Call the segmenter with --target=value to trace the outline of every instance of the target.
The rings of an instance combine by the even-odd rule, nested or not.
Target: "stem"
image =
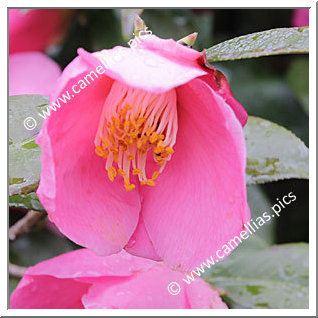
[[[25,216],[14,224],[14,225],[9,228],[9,238],[10,240],[14,240],[19,236],[26,233],[30,232],[31,229],[41,220],[46,216],[41,212],[30,210]]]
[[[10,263],[9,264],[9,274],[11,277],[15,277],[19,278],[23,277],[23,275],[26,269],[25,267],[20,266]]]

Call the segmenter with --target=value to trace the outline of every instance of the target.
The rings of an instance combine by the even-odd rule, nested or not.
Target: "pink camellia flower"
[[[227,309],[226,305],[221,299],[217,290],[211,288],[209,284],[198,278],[190,284],[183,282],[181,273],[170,270],[161,263],[133,256],[123,251],[118,254],[104,257],[98,256],[86,248],[61,255],[28,268],[18,286],[11,295],[10,304],[10,309],[65,309],[69,308],[76,309],[119,309],[134,308],[143,309],[172,308],[181,309],[200,308]],[[168,293],[168,286],[173,294]]]
[[[37,141],[42,149],[41,160],[42,164],[41,179],[37,194],[52,220],[64,234],[77,243],[94,250],[98,254],[109,255],[125,249],[135,255],[162,261],[171,268],[181,270],[191,270],[213,254],[242,230],[243,224],[249,220],[250,214],[247,203],[245,178],[246,152],[242,126],[247,122],[247,115],[242,107],[233,97],[225,77],[215,69],[205,66],[203,54],[180,44],[171,39],[164,40],[152,35],[145,35],[129,48],[117,47],[92,54],[80,49],[76,58],[67,66],[58,82],[56,91],[51,97],[52,102],[68,93],[71,99],[45,121]]]
[[[43,51],[51,44],[58,40],[61,35],[63,28],[62,10],[56,9],[9,9],[9,54],[25,51]]]
[[[293,10],[292,25],[296,27],[309,26],[309,9],[295,9]]]
[[[46,95],[50,95],[57,80],[61,74],[61,70],[58,64],[41,52],[25,52],[21,53],[17,53],[9,55],[9,95],[35,94]]]

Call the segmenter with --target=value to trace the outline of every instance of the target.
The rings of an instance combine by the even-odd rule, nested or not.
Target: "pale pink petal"
[[[32,267],[28,268],[26,274],[30,276],[51,276],[62,279],[71,278],[75,279],[84,278],[94,278],[106,276],[122,277],[130,276],[137,271],[144,271],[154,266],[156,263],[150,260],[133,256],[124,251],[117,254],[114,254],[107,257],[103,256],[99,256],[90,250],[86,249],[81,249],[66,253],[48,260],[40,263]]]
[[[218,291],[216,289],[212,289],[208,283],[201,279],[197,278],[194,282],[193,280],[190,285],[186,285],[187,291],[186,290],[187,295],[191,308],[196,309],[204,308],[221,309],[228,309],[227,305],[223,302],[220,296]]]
[[[58,256],[28,268],[18,286],[12,294],[10,300],[10,308],[96,308],[100,309],[105,308],[212,308],[227,308],[221,300],[216,290],[212,290],[209,285],[198,278],[189,285],[182,281],[185,274],[168,269],[161,263],[133,256],[125,252],[105,257],[95,255],[91,250],[81,249]],[[168,287],[174,284],[169,290],[176,292],[179,287],[179,293],[174,295],[169,294]]]
[[[176,280],[181,274],[176,272],[170,271],[161,266],[154,267],[146,272],[135,274],[131,279],[112,284],[108,284],[102,281],[93,285],[82,299],[84,307],[89,309],[100,308],[118,308],[127,309],[131,308],[150,309],[165,308],[163,309],[176,308],[189,308],[185,295],[184,289],[177,295],[172,295],[168,292],[167,287],[170,283]]]
[[[245,176],[246,157],[243,130],[233,111],[218,94],[217,94],[202,80],[197,79],[177,89],[179,126],[175,151],[172,158],[156,181],[156,186],[151,188],[143,187],[143,214],[145,226],[158,254],[170,268],[185,270],[192,270],[212,255],[226,243],[240,232],[244,223],[249,219],[249,211],[247,207]]]
[[[105,70],[105,74],[112,78],[122,82],[130,86],[153,92],[163,92],[175,87],[183,84],[199,76],[206,74],[206,71],[200,66],[196,60],[201,54],[171,40],[166,40],[160,39],[152,35],[147,37],[145,44],[141,44],[134,48],[115,47],[109,50],[103,50],[92,54],[88,53],[82,49],[77,50],[79,55],[96,67],[103,64]],[[169,49],[171,50],[169,55]]]
[[[80,245],[93,249],[97,254],[112,254],[120,251],[127,243],[137,226],[140,208],[140,199],[137,191],[127,192],[120,183],[118,177],[112,184],[108,179],[105,167],[105,159],[97,156],[95,152],[94,140],[104,102],[112,84],[112,80],[102,75],[66,103],[60,103],[60,107],[45,121],[37,141],[40,145],[42,153],[41,158],[42,167],[40,184],[37,193],[42,203],[49,213],[50,220],[56,224],[62,233]],[[81,58],[76,58],[67,68],[60,79],[57,90],[52,96],[61,95],[67,91],[72,95],[72,86],[85,76],[91,70]]]
[[[9,9],[9,54],[28,51],[44,51],[48,45],[55,41],[62,31],[63,20],[62,22],[62,10],[56,9]]]
[[[134,233],[131,237],[130,240],[125,247],[125,250],[134,255],[151,259],[157,261],[161,260],[159,256],[158,256],[150,239],[144,224],[142,214],[140,214],[139,221],[139,222],[136,229]]]
[[[44,95],[49,95],[55,88],[57,80],[61,73],[60,66],[47,56],[40,52],[26,52],[24,53],[16,53],[9,56],[9,95],[37,94]]]
[[[82,295],[86,293],[90,285],[82,282],[78,282],[72,279],[59,279],[49,276],[33,276],[25,275],[23,279],[20,282],[18,286],[13,292],[10,299],[10,309],[84,309],[81,300]]]

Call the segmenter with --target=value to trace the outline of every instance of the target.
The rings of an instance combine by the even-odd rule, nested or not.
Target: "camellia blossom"
[[[61,74],[61,70],[58,64],[41,52],[22,52],[9,55],[9,95],[35,94],[46,95],[50,95],[58,78]]]
[[[227,309],[226,305],[221,299],[217,290],[211,288],[209,284],[198,278],[189,285],[182,281],[182,274],[169,269],[161,263],[133,256],[123,251],[119,254],[108,256],[97,256],[91,250],[82,249],[67,253],[40,263],[27,269],[21,281],[11,296],[10,303],[10,309],[125,309],[129,308],[148,309],[167,308],[184,309],[199,308]],[[171,282],[175,283],[179,282],[176,288],[170,290],[176,294],[170,294],[167,287]]]
[[[128,48],[118,47],[93,53],[78,49],[78,56],[66,67],[58,81],[57,89],[51,97],[52,102],[67,91],[73,97],[45,121],[37,141],[42,149],[41,160],[42,164],[41,179],[37,193],[50,218],[65,235],[77,243],[93,250],[98,254],[109,255],[125,249],[134,255],[164,261],[169,267],[180,270],[191,270],[208,258],[241,231],[250,217],[246,196],[245,172],[246,162],[246,151],[242,126],[247,122],[247,114],[243,108],[234,98],[224,75],[205,63],[204,54],[171,40],[164,40],[152,35],[144,35],[137,44]],[[84,78],[90,78],[90,85],[84,83]]]
[[[27,51],[43,51],[51,44],[57,41],[61,36],[63,29],[63,25],[62,10],[56,9],[9,9],[9,54]]]

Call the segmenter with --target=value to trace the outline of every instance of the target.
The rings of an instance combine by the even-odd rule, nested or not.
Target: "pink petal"
[[[9,56],[9,95],[36,94],[45,95],[49,95],[52,91],[56,84],[56,82],[61,73],[60,66],[44,54],[40,52],[28,52],[26,53],[17,53]]]
[[[86,52],[82,49],[77,50],[79,55],[96,67],[99,65],[103,65],[105,69],[105,74],[130,86],[158,93],[163,92],[187,82],[206,73],[196,60],[201,54],[191,49],[186,48],[172,40],[166,40],[160,39],[152,35],[153,36],[146,36],[144,42],[133,49],[131,48],[118,47],[108,50],[104,50],[91,54]]]
[[[112,284],[108,284],[103,281],[93,285],[89,290],[87,294],[83,296],[82,300],[85,308],[92,309],[102,308],[141,309],[151,309],[162,308],[166,309],[171,308],[189,308],[187,303],[184,289],[177,295],[170,295],[166,287],[177,278],[180,274],[176,272],[170,271],[161,266],[156,267],[151,269],[146,272],[135,274],[131,279]]]
[[[28,268],[26,274],[30,276],[52,276],[61,279],[73,278],[71,279],[90,278],[99,278],[105,276],[123,277],[130,276],[137,271],[144,271],[154,266],[156,263],[150,260],[133,256],[124,251],[117,254],[114,254],[107,257],[97,255],[90,250],[86,249],[81,249],[66,253],[48,260],[40,263],[32,267]]]
[[[51,44],[59,36],[62,30],[62,17],[61,10],[51,9],[9,9],[9,54],[27,51],[44,51],[50,43]]]
[[[183,282],[184,274],[170,270],[161,263],[133,256],[125,252],[105,257],[95,255],[91,250],[81,249],[58,256],[28,268],[18,286],[11,296],[10,303],[10,308],[125,308],[213,308],[227,308],[220,298],[217,291],[211,289],[209,285],[198,278],[188,286]],[[172,283],[176,284],[176,281],[180,288],[178,295],[171,295],[168,291],[168,286]],[[176,286],[171,290],[176,291]]]
[[[130,240],[125,247],[125,250],[130,253],[137,256],[151,259],[157,261],[161,260],[159,256],[158,256],[150,239],[144,224],[142,214],[140,214],[139,221],[139,222],[136,229],[134,233],[131,237]]]
[[[293,10],[292,25],[295,27],[309,26],[309,9],[295,9]]]
[[[185,270],[192,270],[211,256],[215,257],[215,252],[240,232],[243,225],[250,217],[246,199],[245,169],[246,163],[245,145],[243,131],[241,125],[230,108],[221,97],[217,94],[202,80],[197,79],[177,89],[179,118],[179,127],[175,152],[163,172],[156,181],[156,186],[151,188],[143,187],[143,214],[145,226],[158,254],[169,267]]]
[[[105,76],[101,76],[65,104],[61,102],[60,106],[44,123],[37,141],[41,147],[42,152],[41,159],[42,167],[40,184],[37,193],[42,203],[49,213],[50,220],[56,224],[62,233],[80,245],[93,249],[97,254],[112,254],[120,251],[127,243],[137,226],[140,208],[140,201],[138,191],[133,191],[128,194],[117,178],[112,184],[108,179],[105,169],[105,160],[95,154],[94,140],[104,102],[113,81]],[[72,86],[91,71],[81,58],[77,58],[68,66],[59,80],[58,87],[53,97],[68,91],[72,93]]]
[[[223,302],[220,296],[218,291],[216,289],[212,289],[210,285],[206,282],[201,279],[197,279],[191,282],[191,285],[187,285],[187,294],[188,300],[190,304],[193,309],[207,308],[218,309],[228,309],[227,305]]]
[[[247,122],[248,118],[248,114],[240,103],[234,98],[227,80],[223,73],[213,68],[210,68],[206,70],[209,73],[206,75],[201,77],[201,79],[208,83],[213,90],[219,94],[232,109],[236,116],[243,126],[245,126]]]
[[[10,309],[84,309],[81,300],[82,295],[86,293],[90,285],[70,279],[58,279],[48,276],[32,276],[26,275],[20,282],[18,286],[11,295],[10,302]]]

